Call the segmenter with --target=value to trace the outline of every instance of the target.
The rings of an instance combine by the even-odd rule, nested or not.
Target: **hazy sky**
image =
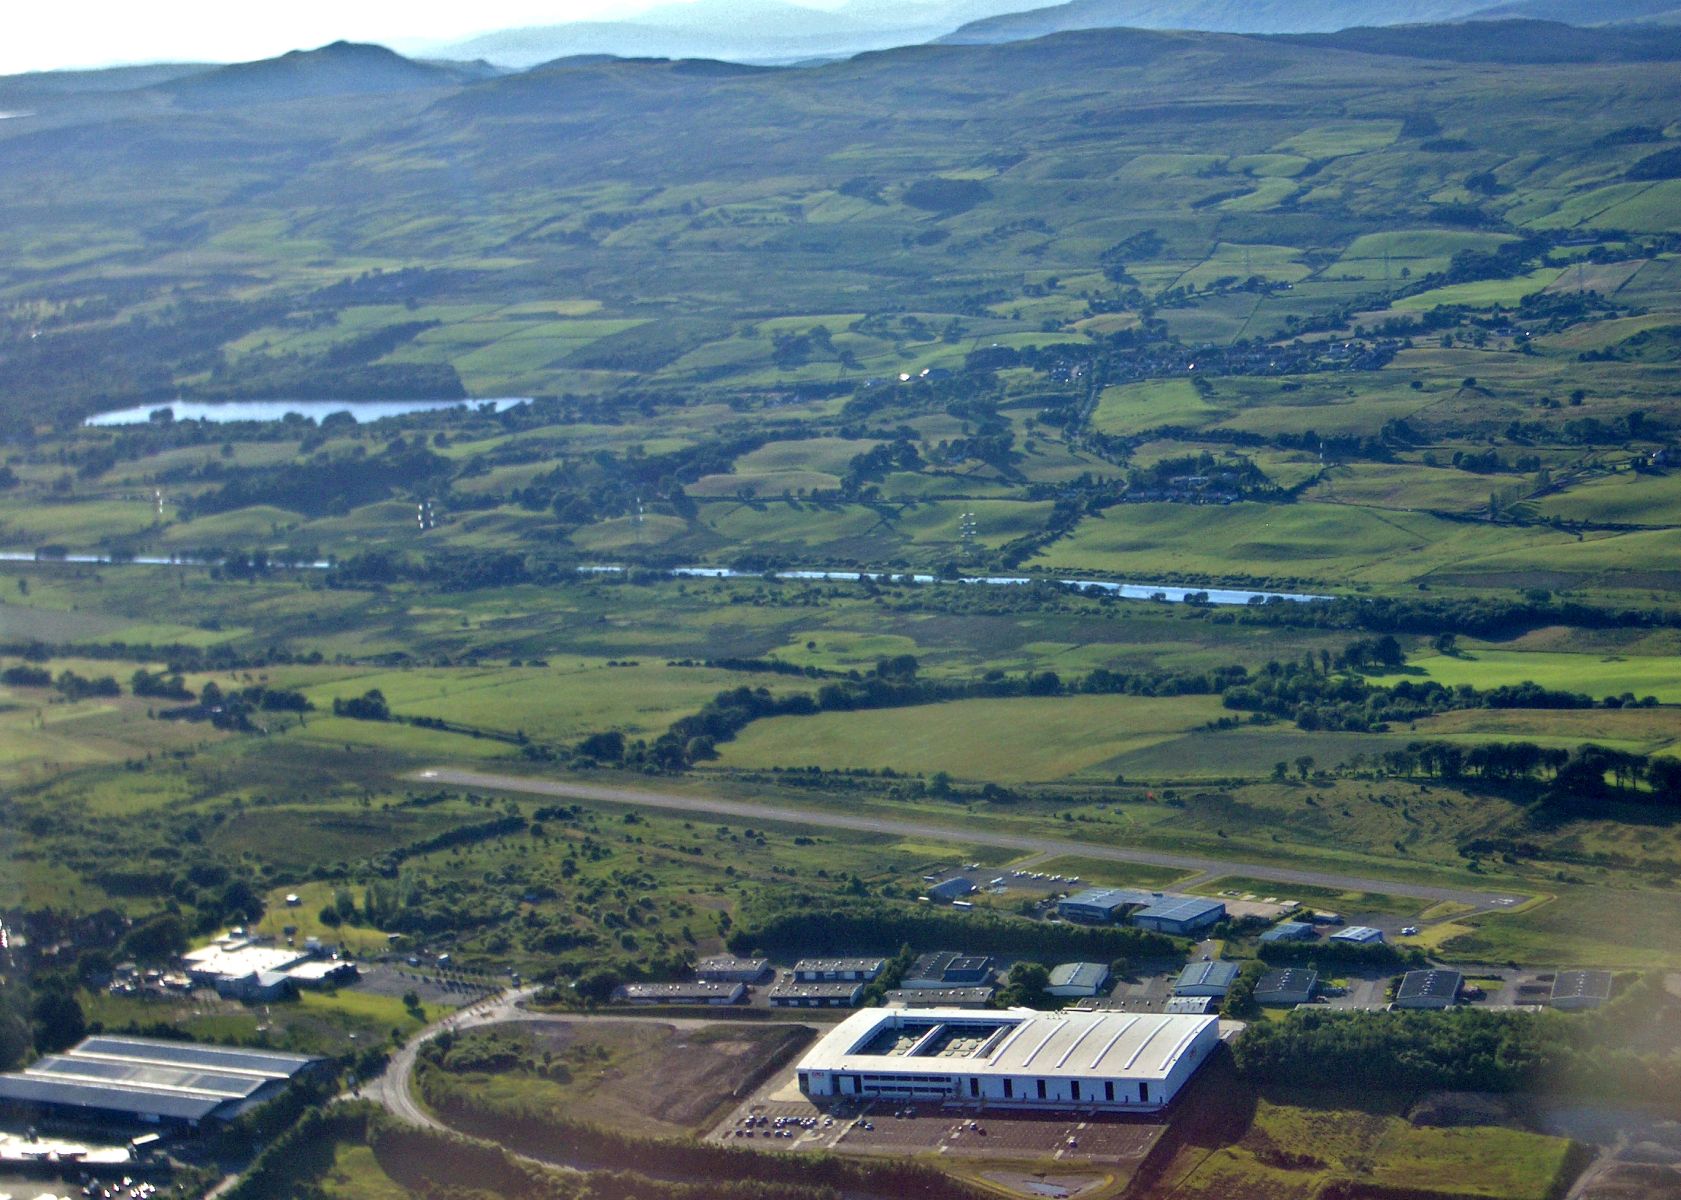
[[[0,74],[59,68],[162,61],[245,61],[342,39],[378,42],[411,49],[427,41],[456,38],[496,29],[626,14],[654,6],[654,0],[280,0],[276,3],[251,3],[246,0],[6,0],[0,11]],[[811,7],[828,7],[817,0],[806,0]]]

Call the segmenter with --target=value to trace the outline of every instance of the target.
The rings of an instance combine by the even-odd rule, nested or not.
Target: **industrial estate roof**
[[[1133,916],[1140,918],[1179,921],[1196,921],[1224,908],[1224,902],[1196,897],[1166,896]]]
[[[1567,1001],[1606,1001],[1610,996],[1613,980],[1612,972],[1600,970],[1566,970],[1557,974],[1551,994],[1552,1002]]]
[[[967,1075],[1122,1076],[1164,1080],[1196,1038],[1216,1021],[1211,1017],[1095,1011],[1044,1012],[1022,1009],[992,1012],[957,1009],[864,1009],[845,1020],[819,1042],[799,1065],[801,1070],[898,1073],[917,1066],[960,1071]],[[879,1053],[883,1045],[896,1052]]]
[[[1215,998],[1208,996],[1175,996],[1168,999],[1164,1005],[1164,1013],[1180,1015],[1198,1015],[1208,1013],[1214,1006]]]
[[[1426,998],[1451,1002],[1458,996],[1463,977],[1459,972],[1448,970],[1429,969],[1409,971],[1404,975],[1396,994],[1396,1002]]]
[[[878,957],[856,957],[852,958],[802,958],[796,962],[793,969],[798,973],[827,973],[880,971],[884,966],[884,960]]]
[[[1110,973],[1108,967],[1103,964],[1086,962],[1061,963],[1049,972],[1049,987],[1100,987],[1107,979]]]
[[[1111,909],[1131,905],[1150,905],[1160,897],[1155,893],[1134,889],[1099,887],[1090,887],[1063,899],[1062,904]]]
[[[1384,934],[1380,929],[1363,926],[1350,926],[1330,935],[1329,940],[1334,941],[1361,944],[1375,944],[1384,940]]]
[[[1294,921],[1284,921],[1263,932],[1258,939],[1264,943],[1272,943],[1290,940],[1307,940],[1314,936],[1314,928],[1310,923]]]
[[[1266,972],[1256,983],[1253,993],[1257,996],[1282,993],[1294,994],[1303,993],[1311,995],[1317,982],[1317,972],[1309,968],[1289,967]]]
[[[940,988],[900,989],[889,990],[885,995],[889,1004],[900,1004],[915,1008],[935,1008],[945,1005],[985,1005],[991,1001],[996,992],[994,987],[986,985],[976,986]]]
[[[125,1037],[95,1036],[64,1054],[47,1056],[18,1074],[0,1076],[0,1099],[180,1120],[202,1120],[225,1108],[236,1110],[263,1090],[288,1080],[317,1060],[305,1056]]]
[[[1239,965],[1233,962],[1211,961],[1196,961],[1188,964],[1183,968],[1174,985],[1175,990],[1193,987],[1210,987],[1229,988],[1235,981],[1239,972]]]
[[[807,999],[822,1000],[855,998],[866,985],[863,980],[835,981],[812,981],[793,980],[776,983],[768,989],[767,995],[770,1000],[787,999]]]

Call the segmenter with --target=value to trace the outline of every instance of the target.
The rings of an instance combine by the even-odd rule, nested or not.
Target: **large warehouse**
[[[834,1028],[799,1062],[799,1089],[812,1099],[862,1097],[970,1102],[1009,1108],[1093,1108],[1114,1111],[1157,1111],[1165,1107],[1218,1045],[1218,1021],[1212,1017],[1097,1011],[877,1009],[864,1009]]]
[[[0,1102],[58,1114],[137,1122],[197,1125],[206,1120],[229,1120],[279,1093],[290,1080],[320,1060],[298,1055],[123,1036],[94,1036],[64,1054],[45,1056],[20,1073],[0,1075]]]

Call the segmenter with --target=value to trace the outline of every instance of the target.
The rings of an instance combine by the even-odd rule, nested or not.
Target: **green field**
[[[1104,390],[1092,419],[1094,427],[1102,432],[1125,435],[1168,425],[1193,426],[1203,424],[1219,411],[1200,396],[1188,380],[1173,380],[1164,382],[1113,387]]]
[[[1665,704],[1681,703],[1681,656],[1664,655],[1630,656],[1581,654],[1498,649],[1491,646],[1475,646],[1456,656],[1425,654],[1409,661],[1408,671],[1452,687],[1466,682],[1482,688],[1532,681],[1550,688],[1585,693],[1597,699],[1632,692],[1638,699],[1652,694]],[[1375,678],[1399,679],[1401,675]]]
[[[735,741],[721,747],[721,765],[732,767],[886,768],[913,773],[945,772],[960,779],[1020,782],[1102,774],[1105,764],[1125,753],[1161,742],[1222,715],[1218,700],[1202,697],[1163,700],[1096,696],[1036,699],[968,700],[911,709],[822,714],[814,717],[787,717],[758,722]]]

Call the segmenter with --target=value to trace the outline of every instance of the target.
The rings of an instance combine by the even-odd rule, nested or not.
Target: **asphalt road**
[[[524,1014],[518,1004],[536,993],[537,988],[530,987],[514,991],[509,991],[452,1013],[427,1027],[402,1045],[391,1057],[381,1074],[362,1082],[355,1095],[381,1105],[407,1124],[441,1130],[447,1128],[423,1109],[412,1095],[411,1080],[418,1052],[421,1046],[445,1031],[517,1019]]]
[[[561,799],[586,800],[752,820],[998,847],[1028,853],[1072,854],[1091,859],[1165,867],[1217,876],[1236,874],[1281,883],[1398,895],[1430,901],[1450,901],[1470,905],[1480,910],[1510,907],[1525,898],[1519,895],[1415,884],[1376,878],[1096,844],[1069,839],[1027,836],[918,821],[898,820],[845,812],[782,806],[618,787],[611,787],[439,767],[418,772],[418,780]]]

